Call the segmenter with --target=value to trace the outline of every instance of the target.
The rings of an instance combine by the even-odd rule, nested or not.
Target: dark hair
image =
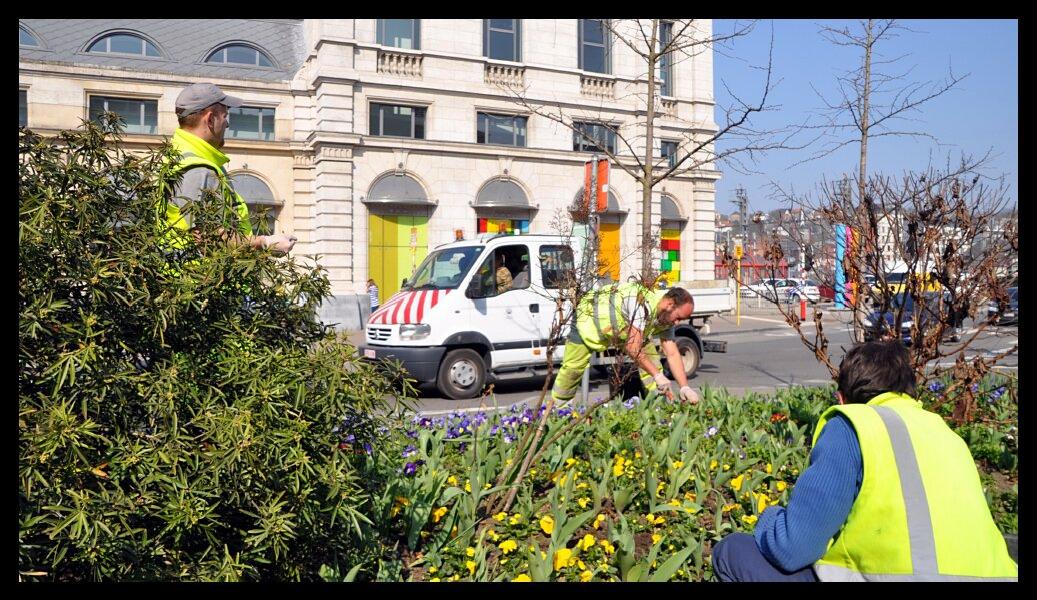
[[[690,303],[694,306],[694,301],[692,296],[686,289],[679,287],[675,287],[671,289],[663,296],[674,301],[674,308],[676,308],[684,305]]]
[[[842,394],[846,403],[866,403],[878,395],[888,392],[896,392],[913,395],[916,383],[908,352],[900,340],[892,341],[875,341],[857,345],[848,351],[840,364],[838,379],[838,389]]]

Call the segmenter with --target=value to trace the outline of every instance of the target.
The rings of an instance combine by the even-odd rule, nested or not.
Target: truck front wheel
[[[685,374],[688,379],[692,377],[699,365],[701,360],[701,355],[695,341],[687,337],[678,336],[675,340],[685,369]]]
[[[450,351],[445,355],[441,363],[437,379],[437,387],[446,397],[456,400],[475,398],[481,391],[485,383],[486,369],[482,357],[474,350],[463,348]]]

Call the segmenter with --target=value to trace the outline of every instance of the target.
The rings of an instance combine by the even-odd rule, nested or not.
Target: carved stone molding
[[[500,85],[506,87],[522,87],[524,83],[525,68],[518,66],[512,66],[487,63],[484,70],[484,78],[487,83],[494,85]]]
[[[581,75],[581,94],[587,96],[608,99],[615,99],[615,79],[597,77],[588,75]]]
[[[423,74],[423,57],[420,55],[415,55],[407,53],[400,53],[384,50],[379,50],[377,61],[377,72],[386,74],[406,77],[421,78]]]

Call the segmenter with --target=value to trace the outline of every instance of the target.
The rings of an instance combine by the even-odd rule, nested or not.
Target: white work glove
[[[287,236],[283,234],[271,235],[263,236],[263,244],[264,248],[268,248],[278,252],[286,253],[291,251],[298,239],[294,236]]]
[[[664,393],[670,390],[670,381],[661,371],[654,375],[654,379],[657,385],[660,392]]]
[[[680,388],[680,396],[683,401],[686,401],[692,404],[697,404],[700,399],[697,393],[693,389],[688,386],[684,386]]]

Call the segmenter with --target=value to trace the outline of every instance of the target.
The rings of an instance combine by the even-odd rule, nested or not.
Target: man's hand
[[[680,396],[682,400],[688,402],[692,404],[697,404],[700,399],[697,393],[693,389],[688,386],[684,386],[680,388]]]
[[[287,253],[291,251],[297,240],[296,236],[287,236],[283,234],[262,236],[263,240],[263,247],[271,249],[276,252]]]
[[[658,388],[661,392],[665,392],[669,390],[671,383],[667,377],[660,371],[654,375],[654,379]]]

